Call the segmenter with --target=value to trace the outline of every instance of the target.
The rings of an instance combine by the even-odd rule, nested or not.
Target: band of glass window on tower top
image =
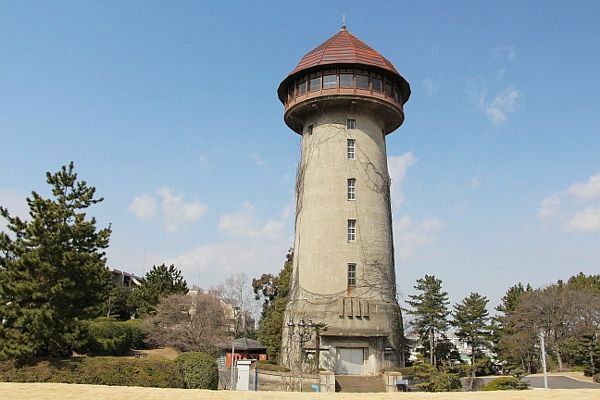
[[[341,88],[369,90],[370,91],[384,93],[386,97],[391,98],[397,102],[401,102],[402,96],[401,89],[397,81],[386,74],[383,74],[363,69],[349,68],[337,68],[335,69],[327,69],[302,76],[290,83],[287,89],[287,102],[289,102],[298,96],[304,95],[308,92],[314,92],[324,90]]]

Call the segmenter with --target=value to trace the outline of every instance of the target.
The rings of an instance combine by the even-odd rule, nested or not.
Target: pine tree
[[[476,349],[485,344],[489,336],[489,314],[486,308],[488,301],[486,297],[476,293],[472,293],[454,306],[453,320],[452,324],[457,328],[456,336],[471,346],[471,363],[475,366]]]
[[[514,367],[518,366],[525,372],[530,372],[533,361],[537,359],[538,353],[536,348],[537,338],[536,333],[520,329],[516,329],[515,324],[515,314],[524,297],[534,291],[529,284],[525,285],[519,283],[509,288],[501,300],[501,304],[495,308],[500,314],[492,318],[492,341],[495,347],[494,350],[498,356],[510,366]]]
[[[409,295],[410,300],[406,302],[413,308],[407,312],[415,317],[413,325],[420,336],[421,340],[429,343],[429,350],[430,364],[437,366],[436,348],[439,335],[444,335],[448,328],[449,323],[447,318],[449,314],[448,307],[449,302],[447,292],[442,291],[442,281],[436,278],[432,275],[425,275],[425,277],[417,280],[417,284],[414,287],[419,293],[415,295]]]
[[[146,273],[140,286],[134,289],[130,296],[131,305],[136,309],[136,315],[145,315],[155,313],[157,305],[162,298],[165,298],[172,294],[186,294],[188,291],[187,283],[178,269],[173,264],[167,267],[164,263],[158,266],[153,266],[151,270]]]
[[[29,211],[29,219],[25,220],[10,215],[8,210],[0,207],[0,215],[7,220],[8,233],[0,231],[0,357],[27,358],[46,355],[65,355],[81,344],[85,335],[85,325],[80,321],[98,315],[103,300],[107,294],[110,278],[107,270],[104,250],[108,247],[111,232],[110,227],[98,230],[95,218],[87,218],[86,209],[104,200],[95,196],[95,188],[78,179],[72,162],[56,173],[46,173],[47,183],[52,187],[52,198],[45,198],[35,192],[27,200]]]

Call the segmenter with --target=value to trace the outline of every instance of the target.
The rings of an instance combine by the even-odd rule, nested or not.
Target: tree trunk
[[[471,360],[472,366],[475,366],[475,342],[473,341],[471,345]]]
[[[436,365],[435,360],[434,343],[433,330],[431,327],[429,330],[429,335],[430,355],[430,364],[432,365]]]
[[[590,354],[589,352],[590,359],[590,363],[591,375],[593,378],[596,373],[594,361],[595,361],[594,359],[593,342],[591,342],[590,345]]]
[[[316,371],[317,375],[319,373],[320,365],[320,334],[319,330],[317,330],[315,336],[315,347],[316,367]]]
[[[561,372],[563,371],[563,363],[561,354],[559,348],[558,344],[555,344],[554,347],[554,351],[557,359],[558,367],[558,371]]]

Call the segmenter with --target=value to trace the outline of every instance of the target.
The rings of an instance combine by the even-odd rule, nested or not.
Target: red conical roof
[[[352,34],[344,27],[338,33],[305,55],[294,69],[288,76],[293,75],[300,71],[308,69],[316,66],[332,64],[360,64],[377,67],[391,72],[396,75],[400,75],[391,62]]]

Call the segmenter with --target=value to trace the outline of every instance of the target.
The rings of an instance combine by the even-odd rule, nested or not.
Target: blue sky
[[[32,189],[47,194],[43,173],[75,160],[77,171],[107,199],[93,211],[102,226],[112,223],[113,233],[108,258],[111,266],[141,274],[155,264],[174,261],[190,282],[205,287],[220,283],[231,274],[244,271],[250,277],[279,270],[293,238],[293,190],[300,140],[282,121],[283,109],[276,96],[277,85],[307,52],[337,32],[344,11],[350,31],[392,61],[413,87],[404,125],[387,139],[393,188],[397,275],[401,297],[411,293],[415,280],[427,273],[440,277],[454,302],[474,291],[487,295],[494,306],[509,286],[520,281],[539,287],[578,272],[600,273],[600,27],[600,3],[592,1],[423,2],[305,1],[301,2],[91,1],[51,2],[0,1],[0,203],[19,215],[24,213],[24,199]]]

